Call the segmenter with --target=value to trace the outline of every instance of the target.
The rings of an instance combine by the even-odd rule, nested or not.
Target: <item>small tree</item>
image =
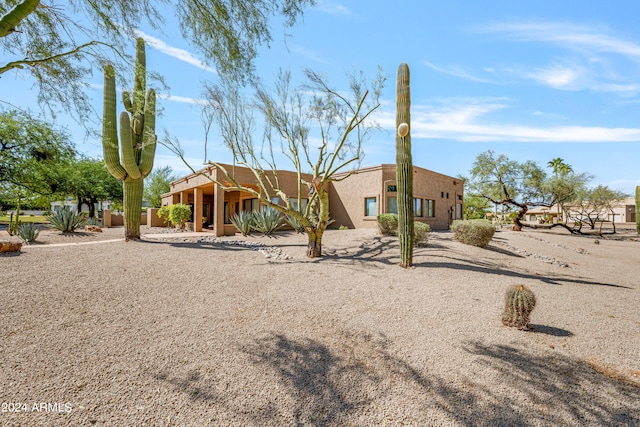
[[[613,208],[628,196],[620,191],[611,189],[607,186],[600,185],[594,188],[579,191],[576,198],[567,208],[570,212],[571,217],[574,221],[574,226],[579,233],[583,224],[587,224],[591,230],[595,230],[596,225],[599,223],[601,233],[603,223],[608,220],[609,215],[613,216],[611,222],[614,234],[616,232],[615,225],[615,212]]]
[[[153,170],[146,179],[146,183],[144,187],[143,195],[143,199],[147,201],[149,205],[155,208],[161,207],[162,201],[162,194],[170,192],[170,183],[178,178],[173,173],[171,166],[165,166]]]
[[[253,172],[258,189],[236,182],[233,171],[213,163],[224,172],[230,184],[225,186],[225,190],[240,190],[251,194],[264,204],[300,222],[308,236],[307,257],[318,257],[322,255],[322,237],[329,223],[329,196],[326,189],[328,183],[348,178],[363,157],[362,144],[377,126],[370,116],[379,106],[379,95],[385,80],[379,72],[369,91],[362,75],[351,73],[349,81],[352,96],[348,97],[330,87],[322,77],[309,70],[304,70],[308,84],[291,90],[291,76],[289,72],[280,72],[273,95],[262,87],[257,90],[254,102],[245,102],[237,86],[223,80],[221,85],[208,87],[208,109],[215,111],[211,116],[218,125],[225,143],[233,153],[235,164],[248,168]],[[282,190],[277,164],[286,160],[297,174],[297,192],[292,198]],[[253,142],[253,113],[254,109],[262,115],[265,123],[265,140],[261,145]],[[187,163],[178,141],[168,139],[164,142]],[[317,140],[311,137],[312,131],[317,135]],[[305,178],[307,172],[312,178]]]
[[[534,162],[528,161],[521,163],[510,159],[504,155],[495,156],[494,152],[490,150],[478,155],[470,172],[470,179],[466,183],[469,187],[469,195],[483,198],[494,204],[516,208],[517,212],[513,220],[515,230],[520,230],[524,225],[521,221],[530,207],[535,206],[549,207],[555,204],[562,204],[569,201],[574,200],[575,196],[586,184],[592,177],[587,174],[577,174],[570,172],[563,176],[549,178],[543,169]],[[565,224],[555,224],[566,226]]]

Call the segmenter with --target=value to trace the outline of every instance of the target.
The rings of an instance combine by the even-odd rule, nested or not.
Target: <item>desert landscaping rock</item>
[[[223,237],[143,228],[143,240],[124,242],[122,228],[65,235],[47,229],[17,256],[0,255],[0,279],[4,296],[0,300],[0,402],[27,403],[28,412],[0,412],[0,425],[41,426],[265,426],[280,425],[551,426],[640,426],[640,243],[622,235],[594,246],[592,239],[545,231],[499,232],[485,250],[455,242],[449,232],[431,232],[428,247],[415,249],[413,269],[400,269],[397,238],[379,236],[374,230],[328,230],[323,241],[324,258],[306,259],[306,235],[280,231],[273,239],[255,235]],[[529,333],[501,325],[505,289],[521,283],[533,290],[537,299]],[[33,404],[45,402],[46,411],[33,410]]]

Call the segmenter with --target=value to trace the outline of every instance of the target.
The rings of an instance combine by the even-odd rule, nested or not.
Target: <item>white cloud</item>
[[[438,72],[456,77],[462,78],[467,80],[485,83],[490,83],[490,81],[484,78],[479,77],[472,74],[460,67],[456,66],[451,66],[445,67],[436,65],[427,61],[423,61],[423,64],[432,69]]]
[[[328,62],[320,57],[319,55],[312,51],[306,49],[298,45],[290,45],[290,51],[295,54],[301,55],[311,61],[322,64],[327,64]]]
[[[621,39],[608,34],[609,30],[605,27],[593,27],[581,26],[567,23],[547,22],[524,22],[522,23],[505,23],[486,26],[479,29],[480,32],[491,33],[504,33],[509,34],[510,38],[528,41],[537,41],[554,43],[569,49],[584,51],[585,49],[590,51],[612,53],[636,58],[640,58],[640,44],[635,42]]]
[[[140,37],[144,38],[147,45],[152,47],[165,54],[209,72],[216,73],[216,71],[207,66],[204,62],[201,61],[191,53],[183,49],[174,47],[157,38],[140,31],[136,30],[136,34]]]
[[[533,72],[527,74],[527,76],[541,83],[554,88],[560,89],[573,87],[576,82],[578,81],[581,74],[579,68],[555,64],[546,67],[537,69]]]
[[[206,101],[202,99],[196,98],[185,97],[181,96],[165,94],[158,94],[157,96],[158,98],[170,101],[176,102],[187,103],[191,104],[202,105],[206,103]]]
[[[341,4],[338,4],[330,1],[324,0],[318,0],[316,8],[320,11],[333,15],[337,15],[348,16],[352,14],[352,13],[348,7]]]
[[[483,142],[496,141],[538,143],[551,143],[555,142],[576,143],[630,142],[640,142],[640,128],[611,128],[596,126],[533,126],[510,123],[490,122],[485,116],[494,111],[508,107],[506,103],[488,99],[469,99],[463,100],[455,99],[443,102],[438,106],[412,106],[411,134],[413,138],[438,139],[445,139],[468,142]],[[386,129],[393,130],[395,126],[395,116],[390,113],[381,113],[376,116],[376,120]]]
[[[640,43],[613,36],[606,26],[581,26],[568,23],[548,22],[521,22],[519,23],[503,23],[490,25],[479,28],[478,32],[505,35],[509,42],[537,42],[558,47],[567,51],[561,58],[557,57],[548,65],[524,69],[522,66],[500,67],[485,68],[485,71],[498,75],[509,74],[522,78],[531,79],[539,83],[556,89],[573,90],[587,90],[616,93],[625,96],[633,96],[639,92],[640,85],[634,77],[640,73],[638,66],[640,62]]]

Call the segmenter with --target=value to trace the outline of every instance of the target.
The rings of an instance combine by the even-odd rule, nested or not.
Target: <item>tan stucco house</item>
[[[329,194],[330,218],[334,220],[331,227],[345,226],[349,228],[377,228],[376,216],[383,213],[397,213],[396,170],[395,164],[385,164],[361,169],[343,181],[331,182],[327,190]],[[195,173],[181,178],[171,183],[170,192],[162,195],[162,205],[169,205],[179,203],[191,205],[194,218],[202,218],[202,221],[194,221],[194,231],[212,230],[217,236],[235,234],[236,230],[229,220],[233,214],[241,210],[248,211],[259,209],[259,200],[249,193],[235,190],[227,190],[211,181],[211,178],[223,184],[228,181],[223,171],[215,166],[211,165]],[[413,186],[415,216],[416,220],[429,224],[433,230],[447,229],[453,220],[462,218],[465,181],[415,166]],[[257,182],[249,169],[236,166],[222,165],[229,172],[233,171],[235,180],[241,184],[258,190]],[[291,198],[297,194],[297,176],[295,172],[287,171],[278,171],[281,190]],[[312,175],[303,175],[304,179],[311,181]]]

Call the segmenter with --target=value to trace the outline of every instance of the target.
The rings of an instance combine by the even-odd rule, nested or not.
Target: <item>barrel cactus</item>
[[[536,300],[532,291],[524,285],[515,285],[508,289],[505,296],[505,308],[502,317],[502,322],[505,326],[516,327],[522,330],[528,330],[530,325],[529,322],[529,317],[536,304]]]
[[[413,170],[411,150],[410,121],[410,79],[409,68],[406,63],[401,63],[398,69],[396,87],[396,166],[398,221],[398,233],[401,255],[400,266],[406,268],[412,266],[414,231],[413,188]]]
[[[146,61],[144,40],[138,37],[136,47],[136,57],[133,96],[126,92],[122,94],[125,111],[121,112],[119,119],[120,123],[119,140],[116,122],[116,98],[115,75],[113,66],[107,64],[104,69],[104,102],[102,143],[105,164],[112,176],[123,182],[125,233],[125,240],[139,239],[144,178],[152,171],[157,139],[155,132],[156,106],[156,96],[153,89],[146,90]]]

